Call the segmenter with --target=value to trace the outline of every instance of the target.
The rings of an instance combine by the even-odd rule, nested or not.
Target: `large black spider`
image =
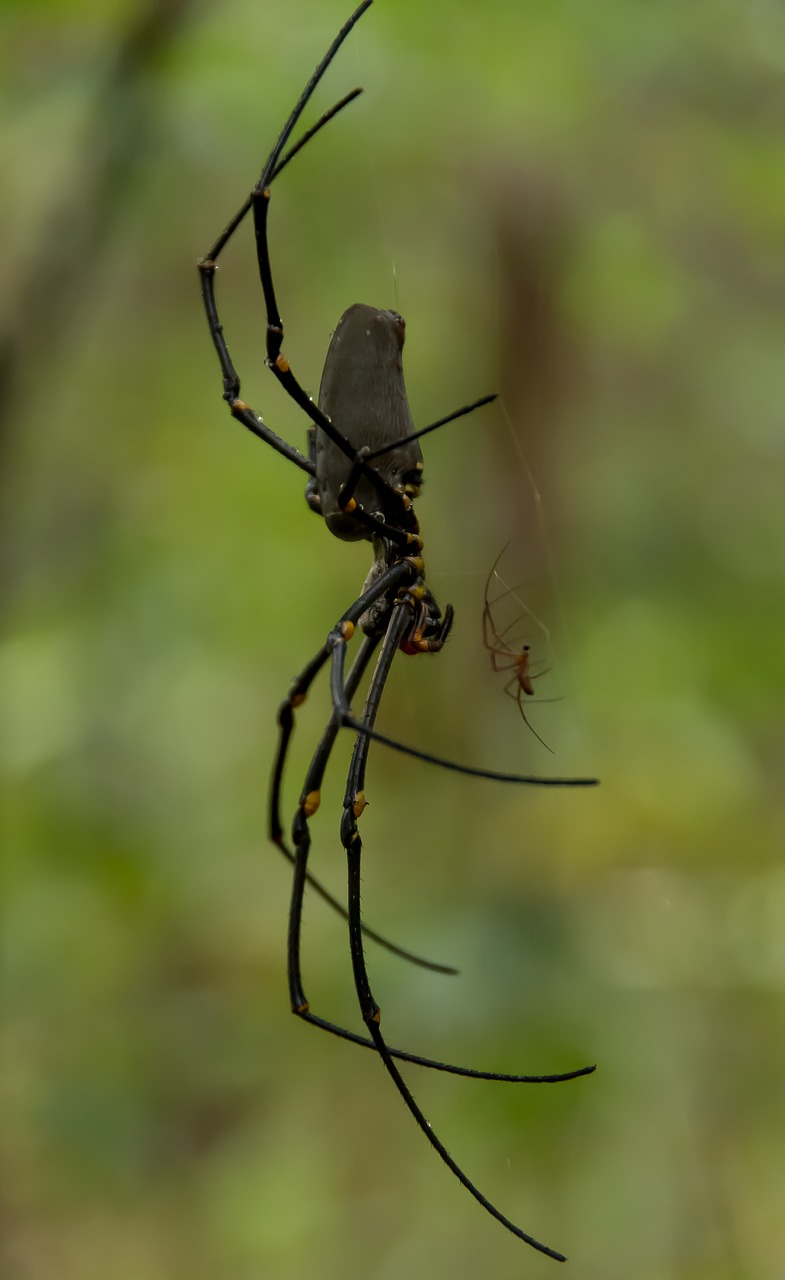
[[[523,776],[465,766],[396,741],[375,729],[377,713],[395,654],[436,653],[442,648],[454,620],[451,605],[442,610],[426,583],[419,527],[413,504],[422,483],[420,436],[491,401],[488,395],[419,431],[414,430],[401,367],[405,325],[399,314],[356,303],[343,314],[332,337],[316,405],[304,390],[282,352],[283,326],[274,289],[266,225],[272,184],[302,147],[362,90],[355,89],[323,115],[288,151],[283,151],[305,107],[344,40],[373,0],[363,0],[338,34],[307,83],[269,155],[257,185],[199,264],[204,307],[223,376],[223,394],[233,416],[307,475],[306,499],[334,535],[345,540],[369,540],[374,560],[360,595],[344,612],[314,656],[295,679],[278,713],[279,738],[272,771],[269,818],[271,839],[294,866],[288,934],[288,984],[292,1011],[302,1020],[377,1053],[424,1136],[462,1184],[491,1215],[527,1244],[560,1261],[565,1256],[534,1239],[499,1211],[467,1177],[429,1125],[398,1069],[399,1061],[468,1077],[511,1083],[552,1083],[590,1074],[594,1066],[547,1076],[509,1075],[456,1066],[390,1047],[380,1029],[380,1010],[371,989],[363,951],[363,933],[413,963],[451,973],[456,971],[413,955],[364,926],[361,919],[361,840],[357,824],[365,806],[364,779],[372,740],[432,764],[472,776],[505,782],[557,786],[593,785],[594,779]],[[253,213],[257,258],[267,318],[266,364],[309,421],[307,457],[279,437],[240,396],[240,381],[229,354],[215,300],[215,271],[218,257],[249,210]],[[312,1014],[303,986],[300,960],[302,907],[307,882],[347,920],[355,987],[367,1037]],[[344,796],[341,838],[348,862],[348,895],[346,908],[308,870],[310,843],[309,820],[319,806],[321,782],[339,729],[348,727],[355,736]],[[329,662],[333,711],[308,768],[292,827],[293,851],[286,842],[280,816],[281,786],[296,712],[321,669]],[[382,644],[359,719],[350,705],[375,649]],[[348,674],[345,670],[347,646],[358,626],[365,636]]]

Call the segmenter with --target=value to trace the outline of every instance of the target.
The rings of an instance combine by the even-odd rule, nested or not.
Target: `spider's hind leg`
[[[294,826],[296,852],[292,856],[284,846],[279,813],[282,776],[292,730],[294,710],[301,704],[315,676],[332,652],[331,681],[341,680],[341,697],[354,692],[349,681],[342,676],[347,642],[352,626],[374,599],[400,586],[412,567],[405,561],[395,564],[346,612],[333,629],[322,647],[296,680],[279,713],[280,734],[271,789],[271,833],[275,843],[295,862],[290,909],[288,951],[289,988],[292,1011],[304,1021],[361,1047],[379,1051],[374,1042],[311,1013],[302,982],[300,960],[303,898],[308,877],[307,863],[310,844],[308,821],[319,804],[318,785],[321,767],[313,763],[306,780]],[[439,1061],[385,1046],[385,1052],[391,1057],[424,1067],[466,1077],[508,1083],[557,1083],[591,1073],[595,1067],[589,1066],[568,1072],[543,1075],[515,1075],[477,1070]],[[397,609],[400,631],[396,633],[396,644],[411,621],[408,604],[403,600]],[[380,682],[378,663],[370,686],[377,701],[386,681],[386,670]],[[359,817],[363,805],[355,786],[351,803],[358,808],[353,818]],[[369,656],[379,637],[367,637],[365,648]],[[369,932],[358,919],[356,927],[361,935]],[[405,956],[421,964],[429,964],[405,952]],[[385,636],[385,647],[391,644],[388,630]],[[336,723],[339,704],[334,699]]]
[[[565,1261],[564,1255],[537,1240],[514,1223],[493,1204],[468,1177],[435,1133],[403,1078],[380,1027],[381,1012],[371,989],[363,951],[361,916],[361,865],[362,843],[358,827],[358,820],[365,806],[364,783],[370,740],[369,736],[358,736],[355,742],[347,782],[341,831],[341,839],[347,854],[349,894],[349,936],[355,987],[362,1016],[372,1042],[409,1112],[432,1147],[461,1184],[487,1212],[517,1237],[535,1249],[559,1261]],[[392,662],[410,623],[409,606],[404,598],[395,604],[367,697],[363,720],[370,729],[373,725]]]

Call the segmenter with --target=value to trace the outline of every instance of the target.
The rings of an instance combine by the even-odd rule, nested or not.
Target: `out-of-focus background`
[[[498,1087],[411,1070],[406,1074],[437,1132],[487,1194],[527,1230],[568,1253],[579,1280],[780,1280],[785,1270],[785,873],[783,866],[785,523],[782,512],[785,372],[785,15],[775,0],[550,3],[376,0],[329,72],[306,121],[358,83],[367,91],[298,158],[273,191],[271,237],[289,360],[315,393],[331,327],[354,300],[399,308],[406,317],[408,394],[420,426],[491,389],[501,402],[425,441],[427,483],[419,503],[433,590],[458,608],[455,634],[439,658],[398,661],[379,723],[398,737],[485,767],[601,777],[597,791],[537,791],[470,782],[375,749],[363,822],[367,920],[405,944],[461,967],[459,979],[426,974],[367,947],[390,1042],[435,1057],[505,1071],[558,1071],[597,1061],[594,1077],[552,1087]],[[368,548],[339,544],[303,504],[303,476],[230,420],[200,306],[195,263],[244,197],[301,86],[348,13],[348,0],[8,1],[2,14],[2,682],[4,1014],[2,1170],[5,1268],[9,1280],[308,1280],[550,1275],[553,1269],[479,1211],[427,1147],[374,1058],[290,1018],[284,978],[288,867],[266,840],[266,793],[277,706],[289,682],[360,587]],[[264,322],[248,225],[222,257],[217,296],[246,397],[286,438],[303,447],[305,423],[263,367]],[[305,984],[315,1011],[359,1030],[343,923],[311,897],[306,914]],[[522,721],[481,645],[485,576],[505,545],[499,568],[510,640],[530,643],[540,694],[526,712],[552,756]],[[314,826],[313,868],[340,895],[345,873],[337,833],[346,745],[341,745]],[[285,788],[288,812],[329,704],[320,687],[300,714]]]

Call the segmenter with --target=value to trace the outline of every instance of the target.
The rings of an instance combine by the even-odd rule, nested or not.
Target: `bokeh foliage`
[[[453,1152],[504,1211],[568,1254],[580,1280],[779,1280],[783,1272],[785,887],[783,844],[785,521],[782,514],[785,315],[785,16],[775,0],[558,1],[377,0],[328,75],[315,111],[360,82],[367,93],[288,170],[273,198],[272,231],[289,358],[314,391],[330,328],[353,300],[400,306],[408,321],[407,381],[420,424],[498,386],[504,404],[428,440],[421,511],[434,590],[458,606],[457,632],[440,659],[398,662],[383,721],[389,732],[479,764],[601,776],[597,794],[537,793],[473,785],[376,752],[364,822],[367,919],[407,944],[460,965],[459,980],[430,976],[368,953],[391,1042],[497,1070],[558,1070],[597,1060],[596,1076],[559,1088],[519,1090],[411,1074],[416,1094]],[[362,583],[368,552],[334,542],[301,502],[302,477],[229,421],[198,300],[195,261],[244,196],[304,79],[349,10],[335,0],[124,3],[5,2],[2,23],[3,525],[3,1210],[7,1276],[34,1280],[512,1276],[552,1269],[483,1217],[427,1150],[372,1057],[316,1034],[288,1017],[284,967],[287,869],[264,839],[275,709],[288,682]],[[552,668],[531,718],[556,754],[549,757],[517,717],[480,645],[484,576],[505,542],[504,574],[545,625],[528,637]],[[247,397],[282,435],[302,445],[305,424],[262,368],[263,322],[247,227],[222,264],[218,295]],[[306,984],[316,1010],[357,1025],[343,927],[316,902],[308,902]],[[330,774],[314,852],[318,872],[338,890],[343,878],[337,827],[345,746]],[[322,690],[299,721],[287,793],[291,805],[327,704]]]

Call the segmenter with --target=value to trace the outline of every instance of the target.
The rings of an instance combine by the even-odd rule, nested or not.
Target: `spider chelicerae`
[[[355,89],[332,107],[287,150],[289,139],[315,89],[350,31],[373,1],[364,0],[344,25],[308,81],[275,144],[250,195],[199,264],[203,302],[223,378],[223,395],[234,418],[307,475],[306,500],[335,536],[345,540],[366,540],[372,544],[373,561],[359,597],[345,609],[321,646],[293,682],[278,714],[279,736],[270,785],[269,827],[271,840],[294,866],[288,932],[288,985],[292,1011],[303,1021],[376,1053],[421,1131],[446,1165],[486,1211],[527,1244],[560,1261],[565,1256],[534,1239],[496,1208],[463,1172],[429,1124],[400,1072],[400,1062],[498,1083],[555,1083],[591,1073],[594,1066],[546,1076],[512,1075],[456,1066],[389,1046],[380,1028],[380,1010],[372,992],[363,950],[363,934],[414,964],[455,973],[401,948],[363,924],[361,913],[361,841],[358,822],[365,806],[365,773],[372,741],[461,774],[515,784],[588,787],[595,779],[524,776],[466,766],[392,739],[374,727],[392,663],[399,652],[414,655],[440,652],[454,621],[451,605],[442,610],[426,583],[422,541],[413,504],[422,482],[421,436],[494,400],[487,395],[416,432],[406,396],[402,365],[405,324],[398,313],[357,303],[342,314],[329,345],[317,404],[306,393],[282,352],[284,331],[274,287],[268,240],[268,214],[272,184],[306,144],[362,91]],[[221,253],[249,211],[253,218],[258,266],[266,314],[266,364],[309,421],[306,455],[278,436],[240,396],[240,381],[229,353],[215,299],[215,271]],[[307,883],[347,920],[355,987],[366,1036],[337,1025],[310,1011],[301,973],[302,906]],[[322,781],[335,740],[343,727],[354,735],[340,827],[348,868],[348,892],[345,906],[309,870],[310,820],[320,804]],[[286,840],[280,814],[282,784],[295,715],[317,675],[329,664],[333,712],[310,761],[292,825],[292,848]],[[361,715],[352,712],[351,704],[376,649],[378,654]],[[364,635],[353,663],[346,672],[347,647],[357,629]]]

